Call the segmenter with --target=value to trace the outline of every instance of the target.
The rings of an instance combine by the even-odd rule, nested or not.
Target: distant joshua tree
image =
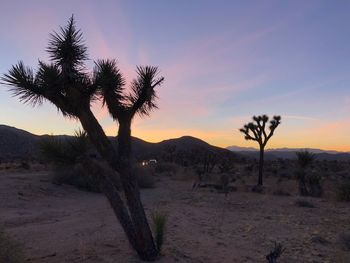
[[[140,198],[140,194],[136,177],[132,168],[131,155],[131,122],[136,114],[143,116],[149,115],[152,109],[156,108],[155,99],[156,99],[155,88],[163,83],[164,77],[158,77],[159,72],[157,67],[147,66],[137,67],[137,77],[131,84],[130,92],[125,87],[125,81],[116,64],[116,60],[97,60],[93,74],[88,74],[83,64],[87,59],[87,48],[84,44],[81,31],[76,29],[73,15],[65,28],[61,28],[60,32],[51,34],[47,50],[50,56],[51,62],[47,64],[39,60],[39,67],[36,73],[21,62],[11,68],[8,73],[3,76],[2,81],[10,86],[10,90],[21,102],[29,103],[34,106],[39,105],[45,100],[54,104],[63,116],[79,120],[87,133],[90,140],[100,154],[114,170],[118,172],[126,200],[122,196],[110,175],[98,170],[94,173],[99,176],[98,180],[102,190],[108,199],[128,238],[131,245],[137,252],[141,259],[149,261],[155,260],[159,254],[150,229]],[[118,138],[118,151],[116,151],[91,110],[91,102],[97,99],[101,99],[108,110],[113,119],[119,123]],[[92,162],[86,162],[87,167]]]
[[[263,186],[263,174],[264,154],[264,150],[266,145],[269,140],[273,135],[275,130],[281,122],[281,116],[274,116],[270,123],[268,133],[266,130],[266,125],[270,118],[266,115],[260,116],[253,116],[253,121],[247,124],[240,130],[245,136],[245,140],[253,140],[258,142],[260,150],[259,169],[258,186]]]

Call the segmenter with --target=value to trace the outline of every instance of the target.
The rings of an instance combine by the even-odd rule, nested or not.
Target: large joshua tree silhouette
[[[92,74],[87,73],[84,63],[87,59],[87,48],[84,44],[81,31],[76,29],[73,15],[65,27],[61,27],[59,32],[53,32],[50,36],[50,40],[47,50],[50,56],[50,63],[40,62],[36,73],[21,62],[15,65],[2,77],[2,81],[10,87],[10,91],[22,102],[36,106],[42,104],[46,100],[54,104],[63,116],[79,120],[94,146],[103,158],[117,173],[114,175],[103,173],[103,169],[98,169],[98,163],[90,160],[85,162],[87,168],[94,174],[98,176],[97,181],[110,203],[116,215],[122,226],[131,245],[137,252],[141,259],[151,261],[155,260],[159,253],[157,249],[145,214],[131,160],[131,123],[136,114],[143,116],[148,115],[156,106],[155,101],[156,97],[155,88],[163,83],[164,77],[158,77],[159,71],[157,67],[147,66],[136,67],[137,78],[132,81],[130,90],[125,89],[125,81],[122,74],[117,66],[116,60],[97,60]],[[101,99],[108,110],[113,119],[119,123],[118,138],[118,150],[116,151],[111,142],[107,137],[91,110],[91,101]],[[114,177],[119,174],[123,192],[119,191]]]
[[[266,115],[262,115],[260,116],[253,116],[253,121],[245,125],[240,130],[245,136],[245,140],[250,140],[257,141],[259,145],[260,150],[259,167],[258,186],[263,186],[263,174],[264,154],[264,150],[266,145],[269,140],[273,135],[275,130],[281,122],[281,116],[274,116],[270,123],[269,127],[269,131],[266,131],[266,125],[270,118]]]

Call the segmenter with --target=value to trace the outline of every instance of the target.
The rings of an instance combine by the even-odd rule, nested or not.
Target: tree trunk
[[[130,155],[131,147],[130,129],[131,121],[126,129],[124,125],[121,134],[123,136],[118,136],[119,146],[119,151],[122,155],[118,156],[114,148],[90,109],[80,112],[79,118],[83,127],[97,150],[110,166],[121,175],[120,177],[127,201],[130,214],[127,209],[111,179],[100,175],[102,190],[108,199],[127,236],[130,243],[137,252],[141,259],[149,261],[153,261],[158,257],[158,252],[155,246],[150,228],[148,224],[140,198],[140,196],[135,175],[131,171]]]
[[[83,158],[82,162],[84,169],[88,172],[89,180],[98,185],[101,191],[105,194],[114,212],[122,226],[127,236],[130,243],[135,250],[137,246],[136,241],[136,235],[134,227],[131,219],[128,212],[127,208],[119,194],[118,190],[114,184],[114,178],[110,178],[114,175],[109,172],[103,165],[96,161],[89,158]]]
[[[141,200],[137,179],[133,167],[131,159],[131,119],[127,119],[119,123],[118,138],[118,149],[120,164],[120,168],[121,180],[127,201],[129,209],[134,225],[136,233],[136,240],[140,249],[137,251],[142,259],[155,260],[159,253],[155,245],[150,227],[149,226]]]
[[[262,186],[263,184],[263,173],[264,157],[264,147],[262,146],[260,146],[260,151],[259,168],[258,185],[258,186]]]

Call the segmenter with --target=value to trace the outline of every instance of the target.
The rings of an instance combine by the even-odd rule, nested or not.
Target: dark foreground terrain
[[[154,211],[162,211],[168,213],[168,220],[165,244],[160,262],[267,262],[265,256],[274,247],[274,241],[281,242],[286,249],[279,262],[291,263],[300,262],[350,262],[350,252],[344,250],[338,235],[350,231],[350,203],[335,202],[330,198],[302,198],[316,206],[312,208],[300,207],[294,203],[301,198],[293,191],[290,196],[273,195],[268,193],[262,194],[247,192],[243,186],[238,185],[238,191],[224,195],[208,189],[192,189],[191,180],[179,180],[175,178],[163,177],[157,183],[155,188],[142,190],[142,197],[147,213]],[[1,171],[0,176],[0,221],[9,235],[22,244],[28,262],[139,262],[136,255],[129,247],[123,232],[103,195],[81,191],[69,186],[58,186],[51,183],[51,172]],[[271,178],[266,187],[276,187]],[[289,181],[291,189],[295,188],[295,181]]]

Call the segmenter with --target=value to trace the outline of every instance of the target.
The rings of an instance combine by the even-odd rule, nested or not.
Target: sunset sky
[[[238,130],[256,114],[282,115],[282,123],[269,143],[269,148],[284,147],[306,147],[350,151],[350,1],[341,0],[327,1],[230,1],[178,0],[174,1],[158,0],[93,1],[81,0],[59,1],[37,0],[28,1],[6,0],[1,2],[0,17],[0,74],[6,73],[9,68],[20,60],[35,69],[39,58],[47,61],[46,49],[50,32],[64,26],[73,13],[78,27],[82,29],[91,60],[86,63],[89,68],[93,68],[93,60],[100,58],[116,58],[128,81],[134,77],[136,65],[158,65],[166,81],[158,91],[160,107],[147,118],[135,118],[132,135],[153,142],[187,135],[198,137],[214,145],[225,147],[230,145],[255,146],[253,142],[246,142]],[[23,105],[7,91],[8,87],[0,86],[0,123],[24,129],[36,134],[72,134],[80,125],[75,121],[63,118],[52,104],[46,103],[38,109]],[[96,104],[93,109],[108,135],[115,135],[117,128],[100,104]]]

